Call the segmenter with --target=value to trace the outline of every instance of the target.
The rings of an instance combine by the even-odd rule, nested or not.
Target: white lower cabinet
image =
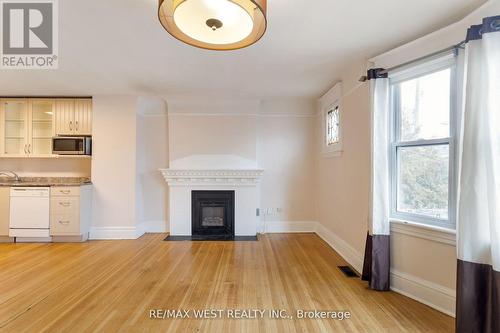
[[[50,212],[50,233],[53,241],[58,242],[84,241],[88,239],[91,213],[91,185],[83,185],[81,186],[71,186],[51,187]]]

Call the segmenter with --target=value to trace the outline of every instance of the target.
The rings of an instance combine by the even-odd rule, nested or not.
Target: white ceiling
[[[108,94],[152,94],[172,98],[204,97],[242,99],[261,99],[297,97],[316,98],[328,89],[338,78],[339,72],[353,59],[368,58],[457,21],[486,1],[482,0],[268,0],[268,31],[260,42],[246,49],[226,52],[207,51],[188,46],[172,38],[160,25],[157,18],[157,0],[60,0],[59,70],[18,70],[0,71],[0,95],[85,95]]]

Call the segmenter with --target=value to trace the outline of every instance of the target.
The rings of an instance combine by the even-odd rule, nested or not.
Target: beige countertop
[[[14,181],[12,177],[0,177],[0,187],[32,187],[67,186],[78,186],[91,184],[90,178],[82,177],[21,177],[19,182]]]

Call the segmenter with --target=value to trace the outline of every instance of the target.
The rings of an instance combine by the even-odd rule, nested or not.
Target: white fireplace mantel
[[[254,186],[259,183],[264,171],[261,169],[222,169],[218,170],[210,169],[162,169],[160,170],[169,186],[191,186],[195,185],[216,186]]]
[[[160,169],[164,177],[170,188],[169,195],[169,213],[170,235],[175,236],[190,236],[192,231],[192,225],[191,221],[192,213],[192,191],[201,190],[227,190],[234,191],[235,195],[235,236],[256,236],[259,218],[256,213],[260,200],[260,180],[265,170],[257,169],[207,169],[171,168],[169,169]]]

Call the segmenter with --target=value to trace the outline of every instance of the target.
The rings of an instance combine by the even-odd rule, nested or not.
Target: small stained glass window
[[[327,147],[334,144],[339,143],[340,139],[340,125],[339,106],[337,106],[331,110],[327,112],[326,123],[326,139]]]

